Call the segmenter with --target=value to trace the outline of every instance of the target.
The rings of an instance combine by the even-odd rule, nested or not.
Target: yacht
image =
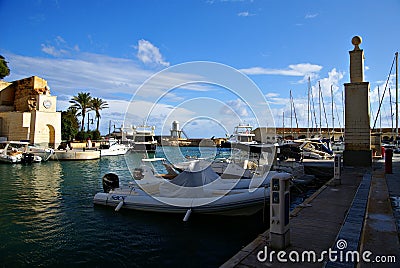
[[[221,147],[226,148],[236,147],[238,145],[245,145],[249,146],[258,144],[254,139],[256,134],[252,133],[253,129],[252,125],[246,124],[240,124],[234,128],[234,132],[227,141],[221,144]]]
[[[156,126],[152,126],[142,125],[140,126],[133,126],[133,132],[132,139],[134,144],[133,151],[138,152],[140,152],[155,153],[157,145],[157,141],[154,139],[155,135],[154,131]]]

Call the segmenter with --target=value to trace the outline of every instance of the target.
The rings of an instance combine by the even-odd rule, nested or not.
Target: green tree
[[[78,133],[79,127],[79,122],[77,116],[81,115],[80,114],[76,107],[71,107],[66,110],[68,111],[63,111],[61,114],[61,135],[63,140],[71,141],[76,135]]]
[[[90,93],[79,92],[77,96],[72,97],[72,98],[70,101],[71,104],[74,104],[71,107],[75,108],[80,111],[80,115],[82,116],[81,127],[81,131],[84,131],[84,125],[86,113],[89,108],[90,110],[92,98],[90,95]]]
[[[97,119],[96,131],[99,131],[99,127],[100,117],[101,119],[100,111],[104,109],[109,108],[108,105],[108,103],[100,98],[93,98],[91,102],[91,110],[95,111],[96,121]]]
[[[2,79],[10,74],[10,70],[7,64],[8,63],[3,56],[0,55],[0,79]]]

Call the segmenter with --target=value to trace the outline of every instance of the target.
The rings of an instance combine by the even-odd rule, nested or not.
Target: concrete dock
[[[399,241],[400,215],[400,156],[394,154],[393,161],[393,174],[384,174],[384,160],[375,159],[372,168],[357,168],[345,167],[341,176],[341,184],[336,186],[330,181],[291,212],[290,227],[290,246],[278,254],[279,250],[275,250],[275,256],[270,253],[274,250],[269,248],[269,230],[260,235],[252,242],[220,267],[400,267],[400,245]],[[357,252],[360,261],[357,263],[357,255],[352,252]],[[310,252],[315,252],[315,260]],[[328,257],[331,250],[332,257]]]
[[[56,150],[55,152],[50,159],[51,160],[59,161],[70,160],[92,160],[99,159],[100,157],[100,150],[90,150],[75,149],[71,150]]]

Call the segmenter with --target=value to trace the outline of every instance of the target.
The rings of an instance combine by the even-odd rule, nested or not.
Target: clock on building
[[[43,101],[43,106],[47,109],[51,108],[52,104],[51,100],[47,100],[49,99]]]

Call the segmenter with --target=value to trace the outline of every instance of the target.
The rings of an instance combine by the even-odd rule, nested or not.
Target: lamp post
[[[90,118],[90,113],[88,113],[87,116],[88,116],[87,127],[87,131],[91,130],[89,128],[89,124],[93,124],[92,125],[94,124],[93,119]]]

